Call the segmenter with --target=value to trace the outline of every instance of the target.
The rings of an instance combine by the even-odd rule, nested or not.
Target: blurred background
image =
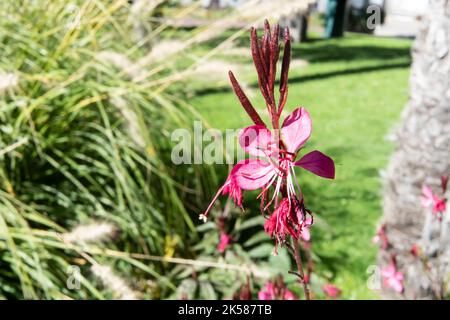
[[[319,149],[335,159],[337,173],[336,181],[325,181],[303,171],[299,177],[308,205],[316,217],[309,249],[304,252],[313,270],[310,281],[315,299],[328,298],[322,287],[330,282],[339,288],[343,299],[375,299],[380,297],[377,287],[369,286],[370,267],[376,265],[377,247],[370,243],[382,214],[382,175],[394,146],[389,138],[408,99],[408,83],[411,61],[410,49],[428,1],[248,0],[193,1],[137,0],[4,0],[0,5],[0,299],[220,299],[241,297],[247,287],[254,299],[267,281],[281,274],[287,287],[300,298],[301,294],[294,277],[286,273],[294,265],[284,250],[272,257],[273,242],[263,231],[264,220],[255,201],[246,198],[245,214],[224,199],[215,207],[211,221],[202,225],[198,218],[227,174],[228,165],[174,165],[171,160],[171,132],[179,127],[192,131],[194,120],[202,120],[204,128],[236,129],[249,125],[250,121],[231,90],[227,76],[228,70],[233,70],[254,105],[264,112],[249,48],[249,27],[261,25],[265,18],[291,28],[293,44],[287,112],[301,105],[309,109],[315,124],[307,150]],[[230,243],[224,248],[218,248],[220,234],[230,235]]]

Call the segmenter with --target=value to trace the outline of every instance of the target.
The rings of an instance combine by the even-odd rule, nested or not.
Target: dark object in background
[[[208,8],[211,9],[220,9],[220,0],[211,0]]]
[[[296,12],[292,12],[288,15],[281,17],[279,23],[282,30],[287,26],[290,30],[290,36],[292,42],[303,42],[307,41],[307,36],[309,21],[310,13],[315,10],[316,5],[311,3],[310,3],[306,9],[297,11]]]
[[[287,27],[290,29],[291,41],[296,42],[303,42],[307,40],[308,22],[308,18],[309,12],[299,12],[291,16],[282,18],[279,23],[282,28]]]
[[[346,0],[329,0],[327,10],[326,17],[325,34],[325,38],[342,37],[344,32],[344,26],[346,7]]]

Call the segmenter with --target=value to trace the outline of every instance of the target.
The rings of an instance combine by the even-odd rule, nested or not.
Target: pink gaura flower
[[[230,243],[232,239],[233,238],[229,235],[223,232],[220,235],[219,239],[219,243],[217,247],[217,250],[221,253],[223,253],[226,249]]]
[[[242,208],[244,190],[259,190],[260,208],[261,212],[267,220],[264,225],[264,229],[275,241],[275,254],[279,244],[283,245],[292,240],[292,245],[298,248],[299,244],[298,238],[302,238],[305,250],[311,250],[309,227],[313,224],[311,211],[306,208],[304,197],[299,186],[295,168],[301,168],[324,178],[335,179],[335,166],[333,160],[318,150],[299,155],[312,133],[312,121],[309,113],[304,107],[298,107],[282,121],[281,117],[287,101],[288,91],[288,79],[291,54],[291,40],[288,27],[284,31],[284,47],[282,57],[281,74],[277,82],[277,65],[280,55],[280,47],[279,43],[280,29],[278,24],[271,31],[269,23],[264,21],[264,35],[260,39],[255,28],[251,29],[250,43],[252,56],[258,78],[258,85],[268,111],[270,127],[263,120],[243,90],[232,71],[229,71],[229,77],[234,91],[240,103],[254,124],[241,130],[238,137],[239,144],[248,155],[249,159],[239,161],[232,169],[224,184],[220,187],[207,209],[198,217],[205,222],[215,202],[220,195],[228,195],[236,205]],[[265,297],[270,296],[270,287],[260,293]],[[305,297],[309,299],[308,291],[305,285]],[[275,84],[279,85],[278,92],[275,92]]]
[[[275,292],[275,284],[272,282],[267,282],[265,285],[264,289],[260,290],[258,293],[258,299],[261,300],[275,300],[276,297]]]
[[[244,150],[251,155],[258,157],[239,161],[232,170],[224,185],[220,188],[205,212],[199,216],[201,220],[206,221],[209,211],[220,194],[228,194],[238,206],[242,206],[242,190],[262,190],[260,196],[265,200],[269,188],[273,187],[274,191],[271,200],[262,209],[266,210],[273,202],[277,210],[280,192],[284,186],[287,191],[283,198],[287,198],[289,205],[279,209],[277,216],[283,213],[277,220],[283,219],[290,220],[290,216],[285,214],[286,210],[292,206],[293,201],[296,197],[296,191],[294,185],[295,180],[298,192],[300,192],[295,174],[294,167],[301,167],[317,175],[325,178],[334,179],[335,169],[333,160],[317,150],[308,153],[296,161],[297,155],[311,135],[312,123],[309,113],[303,108],[297,108],[284,120],[281,130],[276,130],[275,135],[263,125],[253,125],[241,130],[239,137],[239,143]],[[292,230],[286,230],[292,235]],[[287,224],[281,228],[287,228]]]
[[[322,291],[326,294],[325,295],[331,298],[336,298],[340,296],[341,294],[341,290],[336,286],[332,284],[326,284],[322,287]]]
[[[433,193],[432,189],[428,186],[424,185],[422,189],[423,196],[421,198],[421,203],[423,207],[428,207],[432,206],[432,212],[435,214],[441,213],[445,212],[446,208],[446,203],[445,199],[440,198],[438,195]]]
[[[266,283],[264,288],[258,292],[258,299],[261,300],[297,300],[298,298],[295,294],[286,288],[284,284],[278,286],[274,283],[270,281]]]
[[[397,265],[395,259],[393,258],[388,266],[382,269],[381,272],[383,279],[383,283],[388,287],[394,290],[399,293],[403,293],[404,288],[403,283],[404,277],[403,273],[397,270]]]
[[[294,181],[296,181],[294,167],[301,167],[315,174],[325,178],[334,179],[335,173],[334,163],[332,159],[317,150],[311,152],[303,156],[300,160],[296,161],[296,158],[299,152],[311,135],[312,126],[312,122],[309,114],[305,108],[296,108],[284,121],[281,130],[275,130],[275,134],[265,127],[261,125],[252,125],[242,130],[239,136],[239,142],[242,148],[251,155],[256,156],[261,158],[254,168],[254,173],[248,176],[249,181],[243,181],[242,189],[248,189],[252,190],[264,187],[263,192],[273,185],[275,189],[272,199],[276,199],[279,195],[280,189],[285,182],[287,189],[287,196],[290,200],[295,194]],[[279,148],[279,144],[283,146],[283,149]]]

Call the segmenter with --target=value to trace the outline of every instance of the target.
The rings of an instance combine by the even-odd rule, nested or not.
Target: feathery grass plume
[[[155,44],[147,55],[138,60],[136,64],[140,67],[144,67],[147,65],[156,63],[175,53],[179,52],[187,48],[188,44],[184,41],[171,39],[172,40],[163,40]]]
[[[129,136],[135,143],[137,145],[142,148],[146,147],[145,139],[143,135],[139,124],[139,120],[135,111],[134,111],[123,97],[117,96],[119,97],[112,97],[110,101],[122,114],[126,122],[126,128],[128,132]]]
[[[109,266],[104,266],[99,264],[95,264],[91,266],[91,270],[94,275],[101,280],[102,284],[109,290],[111,291],[116,299],[125,300],[138,300],[138,297],[134,291],[128,286],[127,282],[116,274]]]
[[[135,63],[132,62],[128,57],[123,54],[117,52],[109,51],[100,51],[95,57],[98,61],[103,62],[108,62],[112,64],[126,74],[132,79],[138,78],[141,74],[140,70]]]
[[[142,40],[152,30],[151,23],[147,22],[148,18],[157,7],[168,0],[134,0],[131,5],[130,10],[128,21],[133,27],[132,35],[135,41],[138,42]]]
[[[72,243],[97,243],[109,239],[114,238],[118,231],[117,227],[110,223],[106,222],[96,222],[84,225],[80,225],[76,227],[71,231],[67,233],[62,234],[63,240]]]
[[[0,72],[0,94],[1,94],[6,91],[15,89],[18,85],[19,79],[16,73],[6,73]]]

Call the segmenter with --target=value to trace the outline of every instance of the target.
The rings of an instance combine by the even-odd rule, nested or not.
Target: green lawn
[[[342,288],[344,298],[375,298],[378,294],[369,290],[366,285],[368,275],[366,271],[370,265],[375,264],[376,249],[370,242],[381,214],[382,183],[379,172],[385,168],[393,146],[385,138],[399,120],[401,111],[408,98],[408,83],[411,41],[407,40],[375,38],[370,36],[350,34],[343,39],[335,40],[314,39],[307,43],[293,45],[292,59],[305,59],[310,63],[305,66],[291,69],[288,106],[290,111],[300,105],[307,107],[312,116],[314,125],[312,138],[307,146],[308,150],[319,149],[333,157],[337,166],[337,179],[331,182],[301,171],[300,178],[309,207],[316,213],[317,225],[313,230],[314,251],[319,257],[318,270],[324,274],[329,274],[330,280]],[[220,129],[237,128],[249,125],[250,121],[229,88],[221,91],[205,91],[191,102],[212,126]],[[255,90],[256,76],[248,66],[236,73],[237,78],[247,80]],[[252,99],[255,105],[264,106],[261,98],[255,95]],[[243,58],[241,62],[250,63],[249,59]]]

